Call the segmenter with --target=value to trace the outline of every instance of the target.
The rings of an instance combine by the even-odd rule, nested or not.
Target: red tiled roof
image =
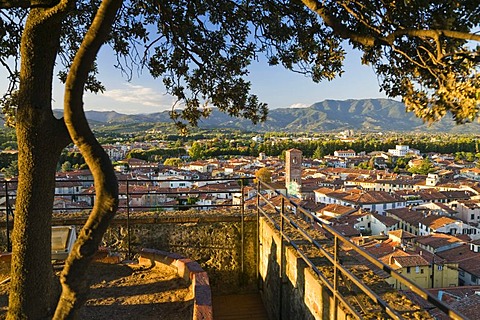
[[[444,216],[430,215],[419,221],[420,223],[433,229],[434,230],[436,230],[446,225],[451,224],[456,222],[457,220]]]
[[[401,220],[413,225],[417,226],[419,221],[423,219],[424,215],[420,212],[414,211],[408,208],[398,208],[396,209],[392,209],[386,210],[387,214],[393,215],[394,216]]]
[[[471,251],[469,244],[466,244],[453,248],[449,250],[441,251],[436,254],[449,262],[458,263],[459,267],[465,271],[478,277],[480,277],[480,253]]]

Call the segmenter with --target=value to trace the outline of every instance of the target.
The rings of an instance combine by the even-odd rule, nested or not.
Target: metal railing
[[[342,304],[350,314],[359,319],[362,319],[362,306],[360,302],[354,302],[341,291],[345,286],[356,288],[370,299],[372,303],[380,307],[383,313],[393,319],[404,319],[401,312],[394,308],[373,289],[362,281],[342,260],[345,256],[346,248],[363,258],[372,266],[386,273],[403,284],[422,299],[430,303],[453,319],[464,319],[465,317],[450,308],[434,296],[378,260],[369,254],[331,227],[320,220],[312,213],[298,205],[290,198],[280,193],[266,183],[259,182],[255,184],[256,190],[257,238],[259,238],[259,218],[264,217],[281,233],[281,251],[283,256],[286,244],[293,247],[302,259],[315,273],[333,297],[335,306]],[[119,180],[120,188],[120,197],[125,200],[119,207],[119,212],[126,213],[127,240],[128,244],[128,256],[131,257],[130,237],[131,213],[138,210],[175,209],[198,209],[226,207],[236,207],[241,217],[241,267],[243,273],[244,263],[244,256],[243,252],[245,244],[244,226],[245,218],[245,188],[252,178],[219,178],[221,179],[159,180]],[[224,194],[229,201],[217,204],[211,204],[181,203],[164,205],[160,203],[151,206],[131,204],[133,197],[145,195],[163,195],[182,196],[212,194]],[[10,226],[14,218],[16,181],[5,180],[3,184],[4,198],[4,204],[0,206],[0,210],[5,212],[5,223],[7,235],[7,250],[11,249],[10,242]],[[333,272],[333,277],[326,274],[322,268],[312,260],[303,248],[303,242],[307,243],[318,251],[321,256],[325,258]],[[163,184],[177,182],[189,182],[198,187],[189,189],[161,191],[157,186]],[[94,200],[95,194],[90,192],[86,195],[78,193],[56,193],[55,196],[78,199],[85,195]],[[201,190],[198,185],[209,185],[210,187],[228,182],[233,183],[229,189],[219,189]],[[321,242],[311,234],[319,229],[330,235],[331,240]],[[93,202],[87,207],[83,206],[63,208],[53,208],[56,212],[66,211],[70,212],[88,209],[93,206]],[[279,205],[272,202],[266,195],[266,191],[280,199]],[[285,262],[282,257],[280,268],[280,278],[285,274]],[[67,180],[76,183],[93,184],[93,180]],[[257,269],[259,266],[259,239],[257,239],[256,248]],[[139,191],[134,187],[152,185],[151,190]],[[234,194],[241,194],[237,205],[232,202]],[[292,239],[292,232],[301,237],[302,241]],[[57,180],[59,184],[67,181]],[[283,306],[280,300],[279,307]]]
[[[432,304],[452,319],[465,319],[464,316],[449,307],[421,287],[395,271],[389,266],[383,263],[353,243],[333,228],[320,220],[315,215],[299,206],[287,196],[273,189],[270,185],[260,182],[257,188],[257,235],[259,231],[259,218],[263,217],[267,220],[277,229],[281,236],[280,252],[283,257],[286,245],[293,247],[302,259],[315,273],[323,284],[333,296],[335,312],[334,319],[338,318],[337,313],[339,303],[348,310],[351,315],[358,319],[362,319],[365,309],[360,301],[348,294],[354,288],[358,288],[359,292],[367,296],[372,304],[380,307],[383,313],[380,317],[384,318],[385,314],[391,319],[406,319],[403,315],[406,311],[400,311],[394,308],[391,302],[384,299],[370,286],[364,283],[342,260],[357,255],[369,262],[369,267],[377,268],[403,284],[422,299]],[[310,258],[303,248],[305,241],[316,250],[328,261],[328,268],[333,270],[333,277],[326,274],[325,269],[321,271],[321,267]],[[311,234],[320,229],[331,237],[321,242]],[[280,257],[279,275],[282,286],[285,270],[285,259]],[[265,190],[270,190],[270,194],[274,194],[276,203],[266,196]],[[301,241],[292,239],[292,234],[301,236]],[[259,254],[259,244],[257,244],[257,267]],[[353,251],[355,255],[349,253],[347,258],[346,249]],[[280,290],[280,301],[284,290]],[[348,286],[350,290],[342,290]],[[281,300],[278,308],[282,308]]]
[[[131,214],[135,212],[174,210],[187,210],[191,209],[204,210],[223,208],[236,208],[241,217],[242,253],[244,245],[244,216],[245,188],[254,178],[238,178],[198,179],[150,179],[146,180],[124,179],[118,179],[120,200],[117,212],[126,215],[127,243],[127,256],[132,257],[131,240]],[[95,193],[93,189],[93,179],[73,179],[65,180],[57,179],[56,184],[56,189],[68,189],[65,184],[83,185],[81,192],[77,191],[67,192],[55,192],[54,197],[58,200],[64,199],[69,202],[68,206],[53,206],[53,213],[62,214],[76,213],[93,208],[95,197]],[[6,246],[7,251],[11,251],[10,232],[14,217],[17,180],[4,180],[0,185],[3,190],[4,203],[0,205],[0,212],[5,212]],[[217,203],[200,203],[194,200],[200,196],[212,194],[219,197]],[[135,197],[156,197],[158,201],[144,201],[133,203]],[[184,184],[189,185],[172,189],[171,184],[176,185]],[[234,196],[238,195],[237,203],[233,203]],[[242,256],[242,272],[243,270],[243,253]],[[209,190],[202,190],[207,186]],[[192,201],[185,201],[189,197]]]

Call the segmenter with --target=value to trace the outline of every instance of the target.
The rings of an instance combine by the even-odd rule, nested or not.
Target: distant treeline
[[[138,149],[132,150],[127,154],[127,158],[134,158],[143,160],[148,161],[154,161],[163,162],[166,158],[181,157],[187,155],[185,148],[181,147],[176,148],[154,148],[147,150],[142,150]]]
[[[405,140],[400,143],[391,139],[386,139],[385,141],[375,140],[357,140],[353,142],[349,142],[338,140],[332,140],[324,141],[320,140],[304,141],[278,140],[280,141],[267,141],[258,145],[258,152],[264,152],[269,156],[280,156],[284,150],[295,148],[301,150],[305,158],[315,156],[317,158],[327,155],[333,155],[335,151],[342,150],[351,149],[358,153],[363,151],[367,153],[375,151],[388,151],[388,149],[394,149],[396,145],[400,144],[407,145],[411,148],[417,149],[423,154],[431,152],[446,154],[454,154],[458,152],[464,152],[479,153],[478,141],[473,138],[458,137],[460,138],[445,139],[428,141],[426,140]]]

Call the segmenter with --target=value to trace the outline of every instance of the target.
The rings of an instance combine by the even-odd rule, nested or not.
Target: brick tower
[[[301,179],[302,173],[302,166],[301,168],[302,160],[302,152],[297,149],[290,149],[286,151],[285,158],[285,169],[286,173],[285,178],[285,186],[287,190],[288,195],[299,196],[301,191],[302,183]]]

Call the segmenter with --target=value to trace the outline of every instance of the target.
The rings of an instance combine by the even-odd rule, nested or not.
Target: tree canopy
[[[436,121],[450,112],[457,123],[469,122],[477,118],[480,98],[480,77],[479,72],[480,52],[478,28],[480,21],[480,7],[477,1],[436,0],[432,1],[415,0],[397,1],[375,1],[369,0],[347,1],[330,1],[302,0],[312,11],[317,13],[336,34],[345,39],[364,52],[362,62],[372,65],[379,78],[381,88],[391,97],[401,97],[408,110],[427,121]]]
[[[426,174],[434,172],[436,170],[434,165],[430,159],[430,158],[427,157],[424,159],[419,163],[410,167],[408,170],[410,173],[417,174],[421,174],[426,175]]]
[[[255,176],[257,180],[267,183],[271,183],[272,173],[268,168],[262,167],[255,172]]]
[[[158,1],[127,1],[118,14],[107,42],[116,54],[115,64],[129,78],[141,68],[146,67],[153,76],[161,79],[169,94],[178,99],[178,105],[172,106],[172,117],[180,123],[182,117],[195,125],[200,117],[208,115],[211,104],[235,116],[243,116],[255,122],[266,119],[267,106],[250,93],[250,83],[244,79],[251,61],[264,53],[271,65],[280,64],[289,69],[311,76],[314,81],[330,80],[342,73],[345,40],[364,53],[362,62],[371,65],[378,75],[381,89],[391,97],[402,97],[408,109],[428,121],[435,121],[450,111],[458,123],[477,119],[480,96],[478,67],[480,62],[478,41],[479,7],[476,1],[439,0],[379,1],[368,0],[347,1],[234,1],[228,0],[214,1],[196,0]],[[27,8],[36,5],[53,6],[56,2],[46,1],[2,0],[0,6],[13,8],[2,12],[0,23],[1,64],[7,69],[11,83],[9,98],[17,83],[20,53],[18,48]],[[84,35],[94,16],[92,2],[68,1],[76,4],[62,23],[59,55],[60,69],[58,76],[65,81],[68,69]],[[91,69],[85,89],[96,92],[105,90],[102,83],[96,79],[97,69],[95,63]],[[5,100],[4,104],[7,112],[12,105]]]

